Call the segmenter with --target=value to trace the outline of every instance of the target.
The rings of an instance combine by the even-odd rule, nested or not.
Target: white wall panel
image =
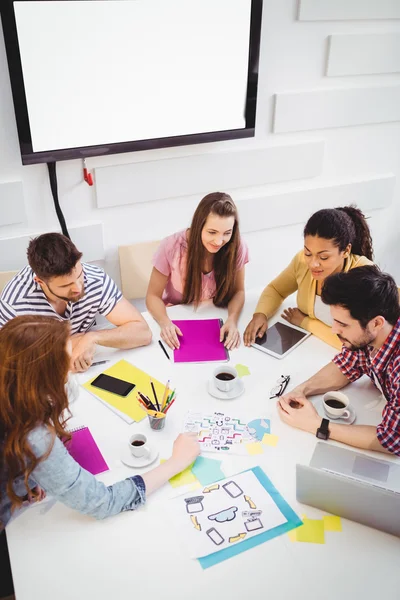
[[[359,75],[366,74],[392,73],[400,71],[400,33],[386,33],[384,34],[342,35],[330,35],[329,51],[327,69],[327,76]]]
[[[391,122],[400,120],[400,85],[391,86],[368,87],[345,89],[332,89],[276,94],[276,102],[273,132],[284,132],[308,130]]]
[[[242,188],[276,182],[314,177],[321,174],[324,146],[321,141],[267,147],[245,151],[223,152],[209,154],[202,154],[164,160],[139,162],[95,169],[95,181],[98,208],[108,207],[197,194],[201,195],[212,191]]]
[[[20,181],[14,181],[10,182],[0,182],[0,227],[11,224],[22,223],[26,218],[24,202],[24,198],[23,183]]]
[[[76,227],[70,227],[69,232],[72,240],[80,251],[83,252],[83,260],[87,262],[104,260],[103,234],[101,222],[84,226]],[[0,271],[17,270],[23,268],[27,263],[26,252],[30,239],[39,235],[45,232],[39,232],[28,235],[24,235],[16,237],[0,239]]]
[[[272,194],[260,197],[241,200],[237,202],[240,215],[240,226],[242,233],[247,233],[279,227],[283,227],[300,223],[304,224],[312,213],[323,208],[331,208],[348,205],[354,203],[362,210],[368,212],[375,209],[385,208],[391,205],[396,178],[393,174],[387,174],[366,179],[316,187],[309,186],[305,189]]]
[[[397,0],[299,0],[299,20],[309,21],[332,20],[394,19],[400,18],[400,2]]]

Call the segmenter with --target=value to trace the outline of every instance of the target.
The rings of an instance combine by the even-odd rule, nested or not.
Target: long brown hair
[[[0,331],[0,477],[6,484],[6,490],[13,508],[20,506],[23,500],[13,490],[14,479],[23,475],[27,493],[30,493],[28,482],[28,478],[39,462],[47,456],[51,449],[43,457],[36,457],[28,442],[28,434],[39,425],[48,426],[55,435],[68,437],[65,432],[66,419],[71,415],[64,412],[68,407],[68,399],[65,388],[70,362],[66,346],[70,333],[69,322],[61,322],[54,318],[42,316],[18,316],[7,322]]]
[[[206,195],[200,202],[193,216],[188,243],[186,274],[183,295],[183,303],[188,304],[194,302],[195,306],[200,303],[202,295],[202,271],[205,263],[206,249],[202,242],[202,231],[210,213],[223,217],[234,217],[235,221],[231,238],[214,256],[213,267],[216,284],[216,294],[213,301],[216,306],[225,307],[233,296],[235,289],[235,279],[237,268],[237,258],[240,241],[239,225],[237,209],[231,197],[227,193],[216,192]]]

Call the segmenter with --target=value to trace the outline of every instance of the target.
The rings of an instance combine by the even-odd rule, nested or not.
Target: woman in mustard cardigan
[[[341,348],[341,344],[337,336],[331,332],[332,320],[330,314],[329,307],[323,304],[320,297],[324,280],[330,275],[342,271],[347,271],[356,267],[372,264],[373,252],[370,231],[363,213],[354,206],[320,210],[311,216],[304,229],[304,249],[299,252],[284,271],[265,288],[260,298],[253,317],[244,332],[244,342],[246,346],[252,345],[257,337],[262,337],[267,329],[269,319],[280,306],[283,300],[297,290],[297,308],[289,308],[281,315],[286,321],[309,331],[336,348]]]

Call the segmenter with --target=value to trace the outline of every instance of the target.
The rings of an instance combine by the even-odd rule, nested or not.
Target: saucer
[[[149,457],[136,457],[130,452],[129,448],[125,446],[121,450],[121,454],[120,459],[125,465],[134,468],[142,468],[147,466],[151,464],[158,458],[159,454],[158,450],[152,449]]]
[[[356,419],[356,414],[355,410],[351,404],[347,408],[350,414],[348,418],[344,418],[342,417],[334,419],[325,412],[323,405],[322,400],[318,400],[314,405],[319,415],[323,418],[327,418],[333,423],[344,424],[351,425]]]
[[[238,378],[236,385],[232,390],[228,392],[224,392],[218,389],[215,384],[214,380],[209,380],[207,384],[207,389],[209,394],[216,398],[224,400],[230,400],[238,397],[243,394],[244,390],[244,384],[242,380]]]

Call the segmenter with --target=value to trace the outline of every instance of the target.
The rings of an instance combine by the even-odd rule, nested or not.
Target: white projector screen
[[[246,125],[245,115],[249,62],[249,43],[252,0],[93,0],[71,1],[14,1],[14,9],[33,152],[38,152],[229,130],[243,129]]]

